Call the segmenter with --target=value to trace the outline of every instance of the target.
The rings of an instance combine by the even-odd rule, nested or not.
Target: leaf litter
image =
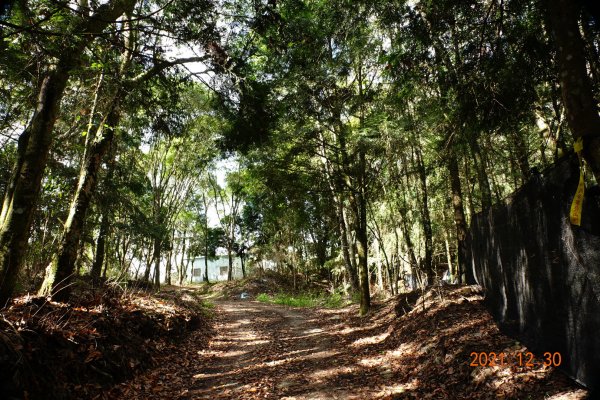
[[[185,336],[193,332],[199,346],[206,345],[211,332],[211,320],[209,311],[193,290],[167,289],[157,294],[143,290],[123,289],[116,285],[100,286],[83,281],[78,286],[70,303],[57,303],[42,297],[24,296],[14,299],[12,303],[0,311],[0,398],[23,399],[84,399],[100,398],[105,390],[117,383],[125,381],[156,365],[162,354],[174,351]]]
[[[540,366],[529,368],[514,366],[470,367],[470,352],[526,352],[527,348],[514,339],[501,333],[484,306],[477,287],[438,287],[424,294],[413,292],[375,303],[369,316],[357,317],[357,305],[336,309],[298,309],[250,301],[218,301],[215,312],[210,313],[195,289],[168,288],[156,295],[142,290],[123,292],[113,288],[82,289],[71,304],[57,303],[38,297],[20,297],[0,312],[0,389],[4,397],[21,399],[289,399],[584,399],[587,392],[554,368]]]
[[[102,398],[109,399],[440,399],[584,399],[588,393],[556,369],[540,366],[529,368],[514,366],[470,367],[470,352],[527,352],[527,348],[501,332],[484,306],[481,295],[475,286],[435,288],[422,296],[418,293],[407,294],[374,304],[372,312],[367,317],[357,317],[357,305],[336,309],[298,309],[250,301],[217,301],[215,332],[208,347],[193,333],[180,343],[161,355],[157,367],[105,391]]]

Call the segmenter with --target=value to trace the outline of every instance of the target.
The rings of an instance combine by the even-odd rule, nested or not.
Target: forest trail
[[[332,324],[332,320],[340,320],[340,316],[332,315],[330,320],[319,312],[307,309],[293,309],[277,305],[248,301],[217,301],[217,320],[215,337],[211,341],[209,348],[200,351],[194,348],[194,335],[184,342],[187,349],[185,359],[176,357],[128,385],[133,391],[124,392],[120,398],[219,399],[250,399],[254,398],[285,399],[362,399],[383,396],[380,389],[369,389],[377,386],[371,375],[358,366],[341,336],[342,324]],[[388,370],[375,371],[382,379],[389,375]]]
[[[532,368],[509,366],[472,368],[468,361],[472,351],[527,352],[526,347],[500,332],[482,303],[481,295],[469,287],[445,290],[443,302],[431,293],[423,305],[404,309],[398,301],[378,302],[367,317],[357,317],[357,305],[338,309],[294,308],[252,301],[216,301],[215,330],[207,348],[205,331],[193,333],[157,359],[158,366],[128,382],[124,382],[105,393],[105,399],[229,399],[233,400],[276,399],[299,400],[336,399],[523,399],[582,400],[587,393],[556,370],[539,366]]]
[[[329,379],[332,368],[336,370],[344,368],[343,352],[334,330],[321,327],[318,314],[305,309],[292,309],[276,305],[253,302],[224,302],[217,304],[224,318],[220,321],[218,335],[209,348],[203,355],[205,368],[198,374],[194,376],[194,383],[190,390],[191,398],[211,398],[238,399],[266,395],[278,398],[296,399],[349,398],[347,382],[337,385]]]

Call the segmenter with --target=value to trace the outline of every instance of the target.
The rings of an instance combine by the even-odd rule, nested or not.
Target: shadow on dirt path
[[[284,307],[254,302],[219,302],[218,306],[223,318],[219,325],[218,335],[209,348],[201,355],[205,358],[204,368],[200,368],[200,372],[193,376],[194,382],[190,389],[191,398],[248,398],[254,395],[262,397],[307,399],[338,398],[349,398],[347,393],[340,393],[341,397],[335,394],[341,388],[333,388],[314,373],[328,369],[341,352],[336,347],[335,337],[322,329],[318,323],[318,314],[305,310],[290,309]]]
[[[224,399],[239,400],[269,399],[302,400],[331,399],[525,399],[580,400],[585,398],[585,392],[556,371],[548,368],[482,367],[473,369],[468,362],[470,352],[508,349],[515,344],[514,340],[501,334],[495,326],[477,294],[469,295],[471,288],[455,289],[455,299],[437,300],[426,307],[419,307],[401,316],[394,312],[394,302],[375,305],[369,317],[356,317],[356,305],[337,310],[292,308],[252,301],[216,301],[216,332],[207,347],[203,347],[203,336],[192,335],[160,359],[158,367],[107,392],[105,399]]]
[[[134,399],[294,399],[361,399],[378,397],[367,380],[371,374],[356,366],[334,324],[337,318],[324,320],[322,313],[307,309],[292,309],[281,306],[250,301],[217,301],[216,306],[216,334],[206,350],[195,350],[193,335],[182,344],[187,349],[163,360],[159,367],[108,393],[109,398]]]

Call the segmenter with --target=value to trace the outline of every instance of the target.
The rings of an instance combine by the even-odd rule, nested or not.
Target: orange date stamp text
[[[541,357],[537,357],[531,352],[517,352],[513,353],[503,352],[471,352],[469,366],[474,367],[492,367],[497,366],[502,367],[511,366],[528,368],[549,367],[557,367],[561,365],[562,361],[562,357],[560,352],[544,352]]]

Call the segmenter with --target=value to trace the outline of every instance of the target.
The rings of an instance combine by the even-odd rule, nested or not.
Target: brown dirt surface
[[[216,333],[207,349],[193,333],[177,348],[159,360],[159,366],[109,390],[101,397],[109,399],[386,399],[584,399],[588,393],[557,370],[539,365],[534,367],[519,367],[513,362],[503,366],[470,367],[471,352],[505,352],[512,355],[518,352],[527,352],[526,347],[501,333],[482,303],[482,298],[476,287],[446,287],[432,290],[419,299],[415,293],[375,304],[368,317],[356,317],[358,307],[352,306],[341,309],[294,309],[251,301],[221,301],[217,303]]]
[[[126,290],[116,287],[96,287],[83,283],[77,289],[70,303],[57,303],[41,297],[22,296],[17,298],[7,307],[0,311],[0,399],[87,399],[95,397],[105,388],[133,377],[142,371],[156,365],[156,358],[178,347],[178,341],[190,332],[194,332],[198,347],[206,345],[211,332],[209,312],[194,290],[165,288],[162,292],[155,294],[140,290]]]

